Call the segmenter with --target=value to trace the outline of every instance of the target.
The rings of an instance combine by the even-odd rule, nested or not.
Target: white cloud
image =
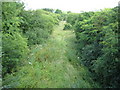
[[[105,8],[110,8],[114,7],[118,5],[118,1],[120,0],[21,0],[24,1],[26,4],[26,9],[36,9],[45,8],[49,8],[58,9],[56,8],[66,11],[70,11],[74,12],[87,11],[97,10]]]

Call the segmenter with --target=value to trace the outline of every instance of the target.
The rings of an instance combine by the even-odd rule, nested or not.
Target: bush
[[[71,24],[73,26],[77,20],[79,15],[80,14],[72,13],[68,13],[67,18],[67,22]]]
[[[70,23],[66,23],[68,24],[65,24],[65,26],[63,30],[71,30],[72,29],[72,25]]]
[[[2,41],[3,39],[2,43],[3,47],[2,48],[3,52],[2,59],[3,70],[2,68],[3,74],[4,75],[7,73],[11,73],[14,68],[15,71],[16,67],[16,66],[20,65],[21,62],[23,62],[23,60],[27,54],[28,53],[28,49],[26,39],[22,37],[19,33],[14,32],[12,35],[8,34],[3,34],[3,36]]]
[[[119,87],[120,75],[120,68],[118,67],[120,64],[118,56],[118,41],[117,24],[118,26],[117,17],[117,7],[116,7],[112,9],[107,9],[92,13],[93,12],[85,12],[80,14],[74,26],[75,28],[75,32],[78,44],[78,50],[80,58],[83,62],[89,69],[93,74],[94,75],[94,79],[98,81],[103,87]]]
[[[10,73],[14,70],[12,69],[16,70],[16,66],[21,65],[21,61],[22,63],[24,58],[27,54],[28,52],[27,41],[28,40],[24,38],[22,34],[20,29],[19,28],[21,22],[19,21],[21,21],[21,17],[18,16],[23,8],[23,4],[22,4],[18,2],[3,2],[2,5],[3,10],[2,11],[2,24],[3,28],[2,26],[3,31],[1,32],[3,32],[2,39],[2,53],[3,53],[2,57],[3,73],[3,77],[8,73]]]
[[[49,32],[45,32],[47,31],[39,28],[33,28],[33,29],[26,32],[26,36],[28,39],[28,45],[33,45],[40,44],[44,43],[47,38],[48,38],[49,34]]]
[[[54,25],[58,24],[58,16],[54,13],[49,12],[42,10],[28,11],[24,10],[24,4],[19,2],[3,2],[2,5],[2,17],[3,41],[2,39],[3,47],[3,52],[2,50],[3,56],[2,54],[3,60],[3,75],[10,73],[14,70],[15,71],[17,66],[21,65],[21,62],[25,63],[23,61],[27,55],[28,51],[28,44],[29,46],[43,43],[49,36],[52,33]]]
[[[28,41],[29,45],[42,44],[49,36],[52,32],[53,30],[54,25],[58,24],[58,22],[57,15],[56,15],[53,13],[48,12],[43,10],[37,10],[35,11],[23,11],[23,13],[21,13],[22,18],[23,16],[23,21],[21,25],[20,26],[20,27],[23,31],[24,35],[28,38]]]

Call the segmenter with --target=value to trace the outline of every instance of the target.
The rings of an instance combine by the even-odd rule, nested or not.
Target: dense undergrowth
[[[3,33],[2,38],[3,44],[2,55],[3,73],[3,78],[6,73],[10,73],[16,71],[16,65],[21,66],[23,62],[24,64],[24,60],[29,52],[29,47],[33,46],[31,45],[41,44],[45,42],[45,41],[49,36],[52,32],[54,25],[58,24],[58,17],[59,15],[49,12],[42,10],[31,11],[31,10],[28,11],[24,10],[24,4],[17,2],[11,2],[13,3],[7,2],[3,2],[2,5],[2,21]]]
[[[119,55],[118,48],[119,50],[118,35],[118,7],[115,7],[115,8],[100,10],[102,11],[92,12],[84,12],[82,13],[77,16],[75,14],[73,19],[66,18],[68,19],[67,22],[74,26],[73,27],[75,31],[76,36],[78,45],[78,54],[80,58],[80,62],[81,60],[83,64],[88,67],[91,72],[93,73],[94,77],[93,77],[95,81],[99,82],[103,87],[111,88],[112,87],[119,87],[120,82],[120,70],[119,66],[120,64]],[[73,17],[73,13],[72,15],[69,15],[69,17]],[[77,21],[76,19],[77,17]]]
[[[76,40],[75,37],[75,36],[72,31],[64,31],[62,30],[64,26],[63,22],[61,22],[60,25],[55,28],[55,30],[51,36],[47,41],[48,42],[41,45],[36,45],[32,47],[31,46],[31,51],[29,56],[28,56],[27,60],[24,61],[24,65],[22,67],[18,67],[18,70],[20,70],[16,73],[12,73],[11,75],[7,75],[4,79],[5,79],[3,83],[4,87],[7,88],[49,88],[91,88],[100,87],[92,80],[91,75],[91,73],[85,67],[79,63],[77,62],[78,58],[76,54],[76,45],[74,42]],[[66,35],[67,33],[67,37]]]
[[[58,9],[55,12],[53,9],[49,9],[45,8],[46,9],[32,10],[24,10],[24,3],[16,2],[3,2],[2,5],[2,65],[3,87],[6,88],[97,88],[102,87],[107,88],[119,87],[120,75],[120,70],[119,66],[120,64],[118,52],[119,47],[118,38],[118,23],[117,19],[118,11],[117,13],[118,7],[110,9],[106,9],[99,11],[95,12],[71,13],[72,12],[64,13]],[[60,20],[67,20],[63,21]]]

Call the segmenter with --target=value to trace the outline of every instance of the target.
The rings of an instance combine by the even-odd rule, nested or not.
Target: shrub
[[[39,28],[33,28],[33,29],[26,32],[26,36],[28,39],[28,45],[33,45],[40,44],[44,43],[47,38],[48,38],[49,34],[49,32],[45,32],[47,31]]]
[[[98,81],[103,87],[119,87],[120,73],[120,68],[118,67],[120,64],[118,54],[118,41],[117,24],[118,26],[117,17],[117,7],[116,7],[112,9],[107,9],[92,13],[93,12],[84,12],[80,14],[74,26],[75,28],[75,32],[78,44],[78,50],[80,58],[84,64],[85,65],[86,65],[93,74],[94,75],[94,79]]]
[[[11,73],[13,69],[16,69],[16,66],[20,65],[21,62],[23,62],[23,60],[27,54],[28,53],[28,49],[26,39],[22,37],[19,33],[14,32],[12,35],[8,34],[3,34],[2,43],[3,47],[2,48],[3,53],[2,51],[3,55],[2,53],[2,63],[3,67],[2,72],[3,70],[3,75],[5,75],[7,73]]]
[[[64,29],[62,30],[71,30],[72,29],[72,25],[70,23],[66,23]]]
[[[25,56],[27,55],[28,51],[27,43],[27,39],[24,38],[22,34],[23,33],[19,33],[22,31],[18,28],[20,25],[21,17],[18,16],[20,13],[23,7],[23,4],[22,4],[18,2],[3,2],[2,7],[3,8],[2,13],[2,24],[3,28],[1,29],[3,29],[2,33],[3,31],[2,40],[2,59],[3,71],[2,69],[3,73],[3,78],[5,74],[10,73],[14,70],[12,69],[16,70],[16,66],[19,65],[21,65],[21,63]]]
[[[67,22],[71,24],[73,26],[77,20],[78,19],[78,15],[80,14],[72,13],[68,13],[67,18]]]
[[[20,26],[20,27],[23,31],[24,35],[28,38],[28,41],[29,45],[42,44],[49,36],[52,32],[53,30],[54,25],[58,24],[58,20],[56,15],[53,13],[48,12],[43,10],[38,10],[34,11],[23,11],[23,13],[21,13],[22,18],[23,16],[23,21],[21,25]]]

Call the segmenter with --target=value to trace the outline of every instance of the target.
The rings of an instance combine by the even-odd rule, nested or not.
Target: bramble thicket
[[[74,28],[77,40],[78,46],[78,54],[83,64],[88,67],[91,72],[92,72],[94,76],[94,80],[98,81],[103,87],[119,87],[120,75],[120,71],[119,73],[120,68],[119,67],[120,63],[118,50],[119,46],[118,39],[118,17],[118,7],[117,7],[110,9],[106,9],[96,12],[86,12],[79,14],[78,19],[76,20],[68,20],[68,22],[72,24]],[[74,24],[73,23],[73,21],[77,21]]]
[[[78,13],[66,12],[66,13],[58,9],[54,10],[54,9],[45,8],[36,10],[24,10],[24,3],[18,2],[2,2],[2,61],[2,72],[3,88],[51,88],[49,87],[58,88],[101,88],[99,87],[108,88],[118,88],[120,85],[120,60],[119,49],[120,51],[119,44],[119,26],[120,18],[118,17],[120,13],[119,10],[119,6],[112,8],[107,8],[99,11],[91,12],[93,11],[87,12]]]

